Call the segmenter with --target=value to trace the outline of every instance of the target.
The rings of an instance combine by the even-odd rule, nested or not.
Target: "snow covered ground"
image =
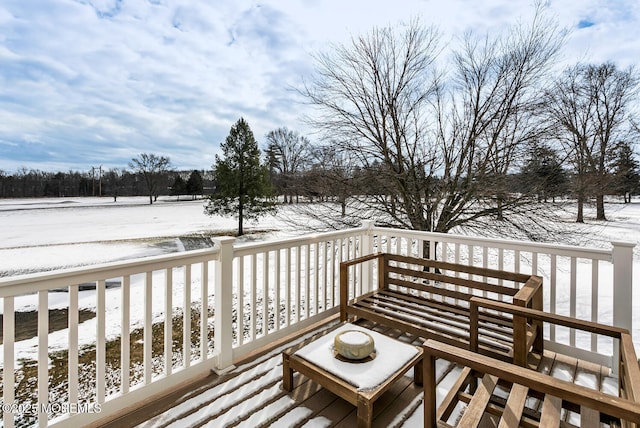
[[[233,218],[210,217],[204,214],[204,201],[162,199],[150,206],[146,197],[120,198],[115,202],[109,198],[85,198],[0,200],[0,277],[170,253],[206,245],[210,236],[234,234],[238,225]],[[640,199],[626,205],[611,202],[607,207],[608,222],[593,221],[594,213],[590,208],[585,211],[586,225],[580,228],[583,246],[608,247],[611,241],[631,241],[637,244],[634,253],[634,340],[640,346],[640,239]],[[264,240],[306,233],[285,219],[296,217],[296,211],[286,205],[277,216],[264,217],[259,222],[244,224],[248,235],[242,240]],[[107,339],[119,336],[120,292],[118,288],[107,289]],[[131,279],[131,327],[142,326],[142,303],[144,299],[142,280]],[[35,359],[37,355],[37,337],[15,342],[16,364],[21,358]],[[95,340],[96,318],[83,321],[79,326],[80,346]],[[68,342],[68,330],[62,329],[49,334],[49,351],[65,349]],[[35,311],[37,298],[33,295],[16,298],[15,309],[19,312]],[[81,309],[96,310],[95,290],[80,291],[79,304]],[[68,293],[49,293],[50,308],[65,308],[68,304]],[[163,301],[155,301],[163,293],[154,293],[153,310],[162,313]],[[194,274],[192,285],[192,296],[199,296],[199,276]],[[575,231],[576,224],[569,219],[559,227]],[[180,275],[176,275],[174,293],[181,293]],[[174,301],[180,301],[177,295]]]
[[[0,276],[10,276],[19,274],[183,251],[191,245],[202,245],[210,236],[234,234],[238,225],[233,218],[210,217],[204,214],[204,201],[176,201],[175,197],[161,199],[151,206],[146,197],[121,197],[115,202],[110,198],[65,198],[0,200]],[[611,202],[607,207],[608,222],[597,222],[593,220],[594,213],[588,208],[585,213],[587,234],[586,246],[607,247],[610,241],[630,241],[638,244],[634,252],[634,306],[640,309],[640,199],[626,205]],[[268,239],[305,233],[285,220],[296,214],[286,205],[277,216],[264,217],[259,222],[246,224],[247,236],[242,239],[254,240]],[[33,339],[16,344],[17,357],[28,357],[37,350],[37,339]],[[16,299],[16,311],[30,311],[35,309],[35,295]],[[91,310],[96,307],[93,292],[80,292],[80,307]],[[66,293],[51,293],[50,298],[51,307],[64,307],[67,303]],[[61,338],[50,337],[50,345],[54,350],[58,342],[64,346],[66,331],[51,333]],[[634,338],[640,343],[640,310],[634,313]],[[132,283],[132,303],[142,297],[142,288]],[[94,320],[84,321],[81,331],[95,331]],[[117,300],[117,288],[107,292]],[[154,303],[154,308],[162,309],[162,302]],[[118,334],[118,326],[113,324],[113,334]],[[568,221],[566,227],[571,228],[575,225]],[[180,290],[180,284],[176,284],[176,293]],[[188,238],[203,237],[200,241]],[[132,309],[132,314],[143,313]]]
[[[0,199],[0,276],[135,258],[184,250],[185,243],[180,237],[208,237],[218,235],[233,235],[237,229],[237,222],[234,218],[211,217],[204,214],[204,201],[178,200],[174,197],[161,199],[149,206],[147,197],[119,197],[116,203],[109,198]],[[610,241],[622,240],[640,243],[640,198],[629,204],[607,204],[607,222],[593,221],[594,212],[587,207],[585,214],[587,224],[581,230],[585,246],[606,247]],[[256,223],[245,223],[246,239],[268,239],[304,233],[291,223],[282,219],[294,217],[297,213],[285,205],[276,216],[265,216]],[[640,244],[633,253],[640,259]],[[565,227],[575,229],[569,221]]]
[[[204,200],[178,200],[174,197],[166,197],[149,206],[147,197],[121,197],[114,203],[112,198],[0,199],[0,277],[27,273],[170,253],[208,245],[209,236],[234,235],[237,229],[237,222],[234,218],[212,217],[204,214]],[[585,207],[586,226],[579,226],[581,246],[609,247],[611,241],[626,241],[635,242],[634,256],[636,264],[634,284],[640,284],[640,199],[635,199],[632,204],[611,203],[607,205],[608,222],[593,221],[595,214],[592,208]],[[246,236],[241,240],[262,240],[307,233],[287,220],[296,216],[295,207],[283,206],[277,215],[263,217],[256,223],[245,223]],[[573,231],[578,227],[569,218],[560,228]],[[298,219],[297,225],[306,223]]]
[[[160,199],[154,205],[149,205],[147,197],[120,197],[115,203],[109,198],[0,199],[0,277],[46,270],[149,256],[184,250],[184,241],[180,237],[207,237],[217,235],[233,235],[237,229],[237,222],[234,218],[211,217],[204,214],[204,200],[176,201],[175,197]],[[266,216],[257,223],[245,223],[245,231],[266,238],[275,229],[287,234],[287,225],[273,216]]]

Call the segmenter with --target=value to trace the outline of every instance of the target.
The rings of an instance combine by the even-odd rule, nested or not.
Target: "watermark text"
[[[0,401],[0,408],[3,414],[6,413],[10,413],[18,415],[23,414],[34,414],[42,413],[50,415],[70,414],[93,413],[101,413],[101,404],[97,403],[43,403],[39,404],[27,403],[18,403],[14,402],[10,403],[5,403],[4,401]]]

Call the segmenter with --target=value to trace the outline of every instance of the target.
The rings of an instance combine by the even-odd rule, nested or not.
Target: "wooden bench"
[[[425,427],[449,427],[448,421],[459,403],[467,405],[462,415],[457,415],[457,427],[477,427],[484,418],[492,419],[492,423],[502,428],[523,426],[542,427],[573,426],[561,420],[563,409],[580,414],[580,427],[600,427],[601,422],[611,426],[640,427],[640,369],[631,337],[628,330],[551,314],[525,308],[520,308],[480,298],[471,298],[472,318],[483,308],[513,313],[513,315],[544,323],[550,323],[615,338],[619,344],[618,396],[614,396],[541,373],[445,344],[432,341],[425,342],[424,368],[425,402]],[[465,367],[438,409],[436,410],[435,358],[442,358]],[[505,387],[508,395],[493,393],[497,385]],[[530,406],[531,401],[541,403],[541,408]]]
[[[342,321],[363,318],[398,329],[425,339],[434,339],[465,349],[470,348],[470,300],[475,296],[482,296],[520,307],[542,309],[542,277],[449,263],[434,260],[383,253],[364,256],[340,264],[340,305]],[[536,321],[530,322],[523,318],[514,319],[511,315],[480,312],[477,321],[478,326],[477,349],[484,354],[520,365],[525,365],[529,351],[543,352],[543,338],[540,324]],[[378,271],[370,291],[360,295],[356,294],[355,285],[360,276],[355,274],[375,266]],[[369,285],[360,283],[360,287]]]

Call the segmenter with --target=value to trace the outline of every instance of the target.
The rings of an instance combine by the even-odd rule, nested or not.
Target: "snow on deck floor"
[[[249,428],[266,427],[354,427],[356,420],[355,407],[298,374],[294,374],[294,390],[290,393],[282,389],[282,351],[290,347],[313,340],[336,326],[334,324],[328,327],[322,327],[247,363],[240,365],[208,386],[190,392],[174,401],[169,408],[160,409],[160,413],[138,425],[128,424],[125,418],[110,426],[167,427],[244,427]],[[424,415],[424,396],[422,387],[413,384],[413,372],[409,371],[397,384],[376,402],[373,427],[422,427]],[[553,353],[546,353],[538,371],[549,373],[554,376],[615,395],[617,391],[617,380],[599,366]],[[461,368],[439,358],[436,363],[436,406],[440,405],[461,372]],[[376,325],[373,330],[396,337],[398,331]],[[404,335],[398,340],[419,344],[420,340]]]
[[[327,405],[308,407],[304,404],[311,402],[313,394],[330,394],[297,373],[294,374],[294,386],[313,391],[301,397],[296,391],[289,393],[282,389],[282,351],[291,346],[295,345],[318,335],[318,330],[297,340],[278,348],[255,360],[240,366],[221,378],[220,382],[205,390],[196,392],[181,400],[177,404],[138,426],[143,427],[188,427],[202,426],[213,427],[232,426],[256,428],[261,426],[282,427],[326,427],[340,425],[348,426],[355,422],[355,407],[334,396],[328,398]],[[399,406],[388,407],[374,419],[374,426],[381,424],[385,426],[404,427],[423,426],[423,400],[422,387],[413,385],[413,371],[410,370],[402,381],[397,381],[412,388],[399,386],[398,390],[406,395],[411,394],[410,398],[399,399],[391,395],[399,392],[389,392],[388,402],[403,403]],[[447,362],[439,361],[437,368],[441,386],[438,390],[438,402],[439,404],[460,371]],[[334,409],[346,409],[347,414],[332,413]]]

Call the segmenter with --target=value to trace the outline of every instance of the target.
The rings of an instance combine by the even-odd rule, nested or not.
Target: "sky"
[[[242,116],[248,121],[260,146],[264,147],[267,132],[284,126],[315,138],[302,118],[308,109],[296,92],[314,71],[313,54],[332,50],[332,45],[349,43],[351,37],[367,33],[375,26],[397,25],[418,17],[424,25],[434,24],[440,30],[444,44],[454,43],[466,31],[494,35],[520,19],[526,23],[535,9],[531,0],[367,0],[213,0],[1,0],[0,5],[0,169],[11,174],[23,168],[47,171],[89,171],[91,167],[122,168],[142,152],[170,157],[174,169],[210,169],[231,126]],[[640,26],[640,2],[636,0],[550,0],[547,12],[570,32],[563,61],[614,62],[623,68],[635,64],[640,55],[637,31]]]

